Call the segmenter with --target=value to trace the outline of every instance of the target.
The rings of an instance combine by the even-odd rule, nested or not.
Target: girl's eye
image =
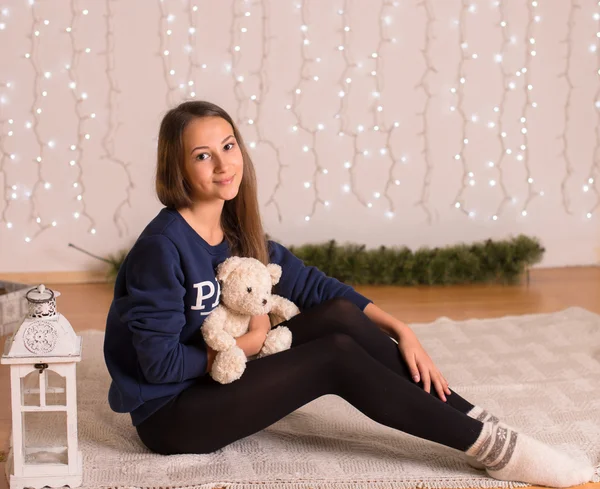
[[[253,292],[252,291],[252,287],[247,287],[248,294],[249,293]]]
[[[199,158],[203,155],[208,155],[208,153],[201,153],[196,156],[196,159],[204,160],[207,158]],[[229,143],[225,146],[227,149],[227,146],[231,146],[232,147],[228,149],[228,151],[234,148],[234,143]]]

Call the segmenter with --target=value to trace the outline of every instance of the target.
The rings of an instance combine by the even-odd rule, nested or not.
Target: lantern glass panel
[[[67,447],[67,412],[27,412],[23,413],[23,438],[24,460],[26,464],[68,464]]]
[[[39,389],[40,375],[37,370],[31,372],[27,375],[25,377],[21,377],[21,401],[22,406],[40,406],[40,398]]]
[[[66,378],[49,368],[45,370],[46,384],[46,404],[56,406],[66,406]]]

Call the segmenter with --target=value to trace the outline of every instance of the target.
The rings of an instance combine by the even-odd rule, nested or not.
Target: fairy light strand
[[[302,41],[300,50],[301,62],[299,70],[300,74],[298,81],[294,87],[292,97],[292,103],[289,110],[295,116],[296,122],[292,129],[295,133],[300,129],[306,134],[310,136],[309,142],[302,147],[303,153],[310,153],[314,164],[314,169],[311,181],[305,181],[304,186],[306,189],[313,188],[314,198],[310,213],[305,216],[305,220],[309,221],[316,211],[316,208],[319,203],[325,206],[329,206],[329,202],[324,200],[321,196],[319,188],[318,176],[320,172],[326,174],[327,170],[320,163],[319,156],[315,148],[318,131],[324,129],[324,125],[319,129],[312,129],[304,123],[297,108],[299,102],[302,97],[302,88],[304,84],[313,81],[318,82],[318,77],[313,76],[312,78],[307,74],[310,70],[310,66],[313,61],[320,62],[320,58],[315,59],[308,56],[307,51],[310,44],[310,39],[308,34],[309,30],[306,23],[307,13],[306,1],[299,6],[301,23]]]
[[[466,38],[466,19],[469,9],[468,0],[461,0],[461,9],[458,23],[459,25],[459,36],[460,58],[457,71],[457,80],[456,87],[453,89],[457,95],[457,101],[456,110],[460,117],[460,136],[461,140],[459,153],[455,155],[454,159],[460,161],[462,166],[463,174],[461,178],[461,186],[454,199],[454,207],[473,218],[474,216],[474,211],[468,211],[465,207],[463,196],[467,188],[469,182],[475,182],[474,178],[474,173],[470,171],[465,154],[465,148],[468,143],[467,134],[467,130],[468,122],[464,107],[464,86],[466,82],[465,71],[466,52],[467,47]]]
[[[70,24],[66,31],[70,41],[71,49],[71,58],[70,62],[67,66],[67,70],[70,82],[71,93],[75,103],[75,114],[77,118],[77,144],[72,144],[70,148],[73,154],[69,164],[78,170],[77,178],[73,185],[77,193],[76,200],[80,202],[80,209],[74,213],[74,218],[86,217],[89,222],[88,232],[92,234],[96,234],[95,220],[88,213],[86,203],[84,199],[86,188],[82,180],[83,172],[83,167],[82,163],[85,153],[85,141],[90,139],[90,135],[84,129],[87,120],[95,118],[95,114],[85,115],[83,106],[88,97],[87,93],[82,91],[79,79],[78,67],[81,56],[87,51],[84,49],[78,49],[75,37],[76,26],[82,15],[87,15],[88,9],[81,10],[77,4],[77,0],[71,0],[70,4],[71,16]]]
[[[500,2],[498,6],[499,8],[499,21],[498,25],[502,35],[502,43],[500,52],[496,57],[501,76],[502,93],[500,102],[498,106],[494,107],[494,111],[498,114],[497,120],[495,124],[497,126],[496,135],[499,145],[500,153],[496,164],[492,160],[488,163],[490,167],[495,167],[497,174],[497,180],[490,181],[490,185],[497,183],[501,191],[501,200],[495,212],[492,216],[492,220],[497,220],[503,213],[504,207],[512,200],[505,185],[504,172],[504,164],[508,154],[506,140],[507,135],[505,125],[505,108],[508,97],[511,91],[509,85],[511,78],[511,74],[506,67],[505,58],[509,51],[508,48],[511,43],[510,37],[508,31],[508,27],[505,2]]]
[[[358,135],[348,127],[346,114],[348,107],[350,91],[351,93],[353,68],[358,68],[358,64],[352,61],[347,47],[349,44],[351,28],[348,12],[348,0],[344,0],[342,8],[337,12],[341,16],[342,34],[342,41],[338,48],[344,63],[344,68],[341,73],[338,83],[340,87],[338,94],[340,101],[335,118],[339,120],[339,136],[344,137],[348,137],[352,140],[353,153],[351,157],[344,163],[344,167],[348,170],[349,178],[349,184],[344,184],[343,189],[345,192],[353,194],[360,204],[366,207],[372,207],[371,202],[367,203],[360,193],[356,189],[356,177],[355,173],[357,162],[357,157],[361,152],[358,146]],[[364,131],[364,127],[358,129]]]
[[[590,190],[595,194],[595,203],[586,213],[586,218],[591,219],[594,213],[600,206],[600,50],[597,45],[600,39],[600,9],[594,13],[593,18],[596,22],[596,30],[594,42],[592,45],[592,49],[596,56],[596,71],[597,89],[595,93],[595,97],[593,102],[596,115],[596,126],[594,130],[595,140],[595,144],[592,156],[593,160],[586,180],[583,184],[583,191],[586,192]],[[600,1],[597,5],[600,6]]]
[[[37,13],[36,4],[31,3],[32,31],[29,36],[31,43],[31,52],[26,54],[34,71],[35,76],[33,86],[33,98],[30,110],[33,120],[32,127],[37,145],[37,151],[38,155],[34,161],[36,168],[37,179],[30,192],[25,190],[25,195],[28,199],[30,204],[30,219],[37,224],[37,229],[33,234],[28,234],[25,238],[25,242],[29,243],[47,229],[53,226],[51,223],[42,224],[42,220],[38,208],[38,190],[46,186],[44,184],[45,181],[42,170],[46,146],[39,131],[40,114],[43,112],[40,106],[42,92],[48,93],[42,90],[41,83],[44,77],[50,78],[51,74],[50,72],[43,73],[38,62],[38,55],[41,31],[41,20]]]
[[[538,105],[532,101],[531,93],[534,87],[531,82],[531,67],[532,57],[537,56],[537,49],[534,36],[534,25],[536,22],[536,9],[538,6],[538,0],[527,1],[528,22],[527,22],[525,42],[525,69],[520,71],[523,75],[523,85],[525,96],[522,108],[520,121],[522,124],[521,131],[523,143],[520,148],[523,151],[516,157],[518,161],[522,160],[525,168],[527,181],[527,194],[521,212],[522,216],[526,216],[528,211],[528,206],[534,198],[544,194],[534,190],[534,181],[529,161],[529,140],[527,123],[530,109]]]
[[[567,33],[565,38],[561,43],[566,45],[566,57],[565,70],[557,76],[560,78],[564,78],[567,85],[567,92],[566,101],[564,107],[564,115],[565,121],[561,135],[556,138],[563,142],[563,148],[560,154],[565,163],[565,175],[561,183],[562,202],[565,209],[568,214],[572,214],[570,199],[568,193],[568,183],[575,170],[569,155],[568,134],[570,126],[570,116],[571,102],[574,86],[570,76],[570,72],[572,56],[573,42],[572,38],[575,25],[575,14],[579,6],[572,0],[570,6],[567,27]]]
[[[174,19],[174,15],[169,13],[165,5],[164,0],[158,0],[160,12],[159,21],[159,51],[158,55],[161,56],[163,76],[167,89],[165,94],[166,106],[170,109],[178,100],[177,87],[172,82],[175,71],[172,66],[170,53],[169,49],[170,45],[169,39],[172,33],[171,23]]]
[[[195,47],[197,45],[196,40],[196,35],[197,29],[196,24],[196,20],[198,8],[192,0],[189,0],[188,5],[188,44],[184,48],[188,55],[187,87],[184,85],[187,94],[187,98],[194,98],[196,95],[197,86],[196,88],[197,79],[195,75],[201,68],[200,64],[197,60],[197,55]],[[202,67],[206,66],[204,63]]]
[[[423,148],[421,151],[425,165],[425,171],[420,198],[415,205],[422,208],[426,215],[428,223],[432,224],[432,211],[429,205],[429,193],[433,171],[434,167],[432,161],[429,144],[429,108],[432,101],[433,97],[429,83],[429,76],[437,73],[432,57],[432,52],[433,29],[435,21],[433,14],[433,9],[430,0],[424,0],[417,5],[424,8],[427,20],[425,28],[425,40],[424,47],[420,50],[426,67],[416,88],[423,91],[425,98],[424,106],[422,112],[418,114],[422,119],[422,130],[416,135],[423,138]],[[389,181],[386,187],[386,192],[389,185]]]
[[[11,159],[11,157],[5,146],[8,137],[5,131],[5,127],[6,123],[10,126],[15,122],[11,119],[4,119],[2,112],[2,107],[5,102],[0,102],[0,174],[3,184],[3,197],[4,203],[1,216],[1,221],[4,222],[7,228],[12,228],[12,224],[8,219],[8,212],[11,201],[10,194],[11,196],[10,188],[8,184],[8,178],[7,165]],[[10,88],[11,83],[7,82],[0,83],[0,87],[5,88]]]
[[[388,175],[383,194],[388,203],[388,209],[384,214],[389,218],[393,218],[395,214],[395,208],[394,201],[390,193],[390,189],[394,183],[399,186],[400,180],[394,178],[395,168],[399,161],[394,152],[394,148],[391,143],[393,137],[393,133],[398,124],[388,127],[384,120],[384,111],[385,107],[381,95],[384,90],[384,78],[382,74],[384,69],[384,61],[385,57],[382,54],[387,46],[397,43],[396,38],[387,36],[387,25],[392,24],[392,17],[386,14],[387,10],[394,7],[397,2],[393,2],[389,0],[383,0],[379,12],[378,27],[379,41],[377,45],[376,50],[371,56],[375,61],[375,75],[372,75],[375,81],[375,88],[374,97],[370,109],[374,122],[373,131],[386,133],[385,147],[380,149],[380,156],[390,160],[390,164],[388,170]],[[376,190],[373,195],[375,199],[379,199],[382,193]]]
[[[132,209],[132,204],[131,200],[132,192],[135,187],[129,168],[130,164],[117,157],[115,147],[118,131],[122,124],[118,120],[118,98],[121,91],[118,86],[118,82],[115,69],[115,45],[114,22],[114,13],[112,9],[115,0],[105,0],[106,12],[105,18],[106,32],[105,36],[106,44],[106,50],[100,54],[106,56],[106,76],[108,83],[108,102],[107,106],[108,112],[107,117],[108,129],[102,141],[102,145],[104,152],[101,158],[109,161],[121,167],[127,179],[126,188],[126,196],[117,207],[113,215],[113,220],[118,231],[120,237],[129,232],[126,220],[122,216],[123,209],[126,204]]]
[[[259,86],[258,95],[252,94],[249,98],[255,106],[255,111],[256,115],[253,126],[255,127],[257,138],[256,142],[252,141],[249,147],[254,148],[258,144],[263,144],[269,147],[273,151],[277,165],[277,180],[270,196],[266,203],[266,206],[273,204],[276,208],[280,224],[283,220],[279,205],[276,199],[276,195],[278,191],[282,186],[283,180],[283,170],[289,166],[284,164],[280,149],[271,141],[263,136],[263,114],[264,106],[263,102],[266,98],[269,88],[268,82],[267,63],[270,53],[271,41],[273,37],[269,35],[269,19],[271,18],[268,11],[269,5],[265,0],[260,0],[262,13],[261,22],[262,27],[261,31],[262,39],[262,54],[258,71],[255,75],[259,77]]]

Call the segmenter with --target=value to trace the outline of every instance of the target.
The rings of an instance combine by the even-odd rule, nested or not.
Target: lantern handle
[[[43,293],[46,289],[44,285],[43,284],[38,287],[33,288],[29,290],[26,294],[26,298],[29,302],[38,304],[43,303],[45,303],[54,299],[54,293],[52,289],[47,289],[50,293],[51,294],[49,299],[33,299],[29,298],[29,294],[34,291],[39,291],[37,292]]]

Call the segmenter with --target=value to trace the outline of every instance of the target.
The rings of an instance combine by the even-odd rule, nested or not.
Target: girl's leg
[[[340,396],[374,421],[407,433],[463,451],[472,446],[482,432],[483,424],[434,398],[415,384],[386,367],[363,349],[353,338],[345,334],[333,333],[270,356],[250,361],[242,377],[233,383],[222,385],[206,375],[137,427],[140,438],[150,450],[163,454],[190,453],[210,453],[240,439],[262,430],[304,405],[326,394],[334,394]]]
[[[406,363],[402,357],[397,343],[384,332],[365,314],[353,303],[343,298],[335,298],[309,309],[281,324],[287,326],[292,332],[292,346],[300,345],[312,340],[335,333],[341,333],[350,336],[374,358],[384,365],[412,383],[423,388],[423,382],[416,383],[412,380],[410,372]],[[446,395],[447,403],[454,408],[463,413],[468,413],[474,406],[451,389],[452,395]],[[433,384],[429,391],[436,399],[441,400]]]

